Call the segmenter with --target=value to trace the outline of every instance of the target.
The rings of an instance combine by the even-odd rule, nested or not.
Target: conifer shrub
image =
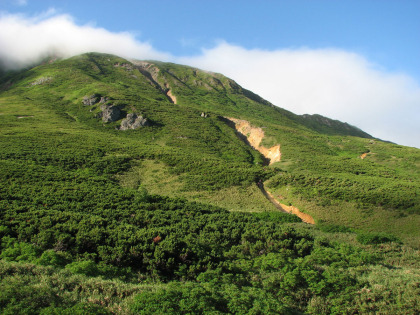
[[[359,232],[357,236],[357,241],[362,244],[366,245],[370,245],[386,243],[391,242],[396,242],[400,243],[401,241],[395,236],[391,234],[385,233],[379,233]]]

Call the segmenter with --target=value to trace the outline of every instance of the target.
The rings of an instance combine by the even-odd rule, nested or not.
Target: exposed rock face
[[[31,83],[31,86],[39,85],[43,84],[52,80],[52,77],[42,77],[40,78],[35,81]]]
[[[128,114],[126,118],[122,120],[120,128],[120,130],[137,129],[141,127],[150,125],[149,121],[145,118],[142,116],[137,116],[137,114],[133,113],[129,114]]]
[[[177,100],[175,95],[172,92],[171,88],[169,84],[164,77],[159,77],[160,69],[155,65],[151,63],[142,61],[133,60],[132,62],[136,67],[150,82],[153,85],[164,94],[171,103],[177,104]],[[163,83],[160,81],[164,81]],[[166,72],[169,73],[171,72]]]
[[[120,118],[121,112],[121,111],[117,106],[109,105],[103,105],[100,107],[102,111],[101,115],[103,122],[112,122],[116,121]]]
[[[94,94],[90,96],[84,96],[82,101],[83,105],[87,106],[91,106],[97,103],[98,101],[98,96],[95,94]]]
[[[167,89],[164,90],[164,91],[169,99],[173,104],[177,104],[177,100],[176,97],[169,88]]]
[[[102,104],[103,104],[110,100],[110,98],[105,96],[101,96],[98,94],[94,94],[89,96],[84,96],[82,102],[85,106],[91,106],[97,104],[98,102]]]
[[[106,103],[109,99],[109,97],[105,97],[103,96],[101,97],[99,102],[102,103]]]

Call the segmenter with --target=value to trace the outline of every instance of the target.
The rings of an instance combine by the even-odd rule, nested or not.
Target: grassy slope
[[[301,117],[271,105],[224,76],[173,64],[154,62],[159,68],[156,82],[169,87],[177,99],[177,104],[172,104],[134,67],[124,67],[130,63],[114,56],[90,54],[40,66],[15,77],[13,88],[3,93],[1,101],[4,131],[9,133],[16,128],[27,137],[38,136],[34,129],[51,137],[64,134],[86,140],[86,147],[97,141],[109,149],[107,154],[125,154],[131,158],[143,157],[162,162],[156,164],[145,161],[127,173],[126,177],[138,177],[136,182],[151,192],[203,201],[233,210],[252,211],[274,210],[272,206],[259,195],[253,181],[268,172],[272,175],[278,173],[268,183],[272,190],[278,189],[283,198],[287,187],[287,200],[320,220],[367,230],[392,232],[414,245],[419,244],[419,236],[415,228],[419,223],[419,150],[373,140],[341,135],[347,130],[336,129],[337,136],[331,128],[324,134],[315,132],[309,128],[321,130],[324,126],[317,127],[312,119],[306,126]],[[259,154],[240,141],[235,134],[218,116],[248,119],[253,125],[263,127],[265,132],[264,145],[281,144],[282,161],[272,165],[283,171],[265,171],[257,165],[262,163]],[[94,116],[100,111],[98,105],[91,107],[82,105],[81,98],[95,93],[110,97],[112,103],[120,106],[124,112],[140,112],[154,123],[152,127],[123,132],[114,130],[120,122],[104,124]],[[283,170],[294,176],[291,182],[278,181],[284,174]],[[42,84],[30,85],[41,78],[51,78]],[[342,196],[346,189],[357,197]],[[199,117],[202,111],[208,113],[208,118]],[[19,115],[35,116],[17,119]],[[360,155],[369,152],[363,161]],[[230,166],[228,171],[224,166],[227,162]],[[296,176],[304,179],[296,182]],[[369,200],[363,197],[369,193]]]
[[[86,55],[45,65],[13,77],[13,87],[0,93],[0,161],[5,199],[0,200],[5,222],[8,226],[24,231],[18,241],[49,247],[48,242],[52,236],[50,222],[62,211],[74,220],[81,216],[80,226],[89,226],[86,231],[79,230],[76,239],[77,246],[91,246],[89,231],[102,227],[104,220],[117,229],[119,237],[115,255],[131,252],[132,237],[142,235],[131,220],[139,220],[117,208],[136,208],[147,190],[153,194],[185,198],[240,211],[261,211],[274,209],[258,192],[254,180],[266,177],[269,189],[318,218],[321,230],[301,223],[290,223],[296,234],[305,236],[296,248],[305,248],[305,242],[313,238],[316,250],[311,255],[293,256],[294,262],[309,280],[312,271],[305,271],[308,266],[315,266],[336,282],[333,266],[343,264],[341,256],[359,255],[345,249],[348,244],[381,258],[380,263],[344,265],[346,277],[358,280],[355,288],[365,288],[350,294],[354,300],[346,306],[363,312],[404,313],[404,308],[417,309],[418,252],[409,247],[394,243],[377,246],[359,244],[354,233],[322,231],[331,223],[369,231],[386,231],[398,236],[410,245],[418,245],[418,216],[416,210],[418,194],[419,150],[371,140],[339,135],[316,133],[301,123],[293,114],[247,98],[239,87],[224,77],[216,75],[223,88],[211,77],[194,69],[170,64],[158,64],[163,69],[170,69],[172,76],[161,70],[161,83],[168,82],[179,104],[173,105],[135,69],[113,66],[127,61],[107,55]],[[31,288],[20,299],[33,301],[30,293],[35,286],[40,293],[39,304],[44,308],[45,296],[57,297],[57,303],[82,309],[96,303],[114,312],[127,312],[133,302],[133,295],[145,291],[174,290],[171,286],[157,281],[156,273],[149,278],[143,271],[133,274],[139,284],[124,283],[124,272],[107,280],[70,274],[70,269],[35,266],[39,258],[16,257],[21,263],[2,261],[0,268],[2,283],[7,286],[1,299],[15,296],[17,287]],[[248,119],[253,125],[265,127],[265,145],[282,144],[283,161],[268,167],[261,167],[261,157],[238,139],[234,132],[219,119],[219,115]],[[81,105],[82,97],[96,93],[109,97],[125,111],[142,113],[154,123],[150,127],[123,132],[114,129],[120,122],[104,124],[94,116],[99,110],[98,106],[88,107]],[[264,245],[266,239],[254,241],[251,228],[243,235],[250,237],[250,250],[257,253],[253,261],[239,255],[233,263],[235,272],[247,274],[256,287],[279,293],[276,270],[270,271],[270,258],[275,265],[271,251],[261,256],[259,247]],[[338,306],[340,293],[307,295],[309,291],[300,291],[290,287],[300,302],[292,302],[287,294],[276,298],[298,310],[319,314]],[[364,199],[348,200],[340,195],[340,184],[347,181],[357,188],[357,183],[372,190],[390,186],[385,195],[388,199],[380,206]],[[236,299],[239,295],[233,285],[244,280],[225,279],[221,288],[202,282],[207,290],[220,291]],[[213,242],[206,233],[198,239],[217,252],[226,232]],[[400,207],[386,207],[396,200],[403,202],[411,198],[414,204],[410,211]],[[163,225],[149,230],[166,233],[172,221],[165,222],[165,211],[157,211],[162,214]],[[325,177],[338,184],[336,191],[324,191]],[[94,259],[94,254],[83,251],[71,259]],[[332,262],[317,257],[317,250],[328,253],[332,251]],[[282,178],[289,175],[301,180],[283,183]],[[50,80],[36,86],[31,83],[50,76]],[[193,205],[174,202],[187,211]],[[205,227],[204,233],[218,225],[216,221]],[[97,257],[106,257],[113,264],[120,265],[100,251]],[[365,152],[370,152],[363,161],[358,157]],[[43,214],[37,221],[31,212]],[[225,256],[230,259],[236,255],[233,250]],[[313,180],[317,181],[318,191],[313,191]],[[395,187],[401,187],[402,195],[395,193]],[[210,115],[206,118],[200,117],[202,110]],[[121,199],[120,205],[112,204],[115,198]],[[8,212],[12,209],[19,209],[16,215]],[[232,222],[239,217],[232,216],[227,222]],[[380,182],[382,187],[368,186]],[[15,227],[13,221],[19,219],[20,224]],[[195,233],[187,242],[196,240]],[[97,198],[89,204],[89,196]],[[165,206],[156,201],[158,209]],[[217,89],[209,88],[211,82]]]
[[[172,64],[155,63],[160,67],[159,80],[169,85],[173,94],[177,96],[179,106],[193,108],[212,114],[249,120],[253,125],[263,127],[266,135],[262,143],[268,147],[280,143],[282,152],[282,162],[272,165],[293,174],[305,177],[309,184],[296,185],[293,181],[279,186],[271,185],[273,189],[277,188],[285,190],[289,185],[288,196],[289,202],[300,206],[319,220],[370,231],[383,231],[394,233],[414,246],[418,246],[420,239],[416,228],[420,223],[420,195],[419,176],[420,154],[418,149],[399,146],[373,139],[358,129],[338,122],[329,120],[325,126],[326,119],[319,116],[303,118],[276,107],[243,89],[234,82],[219,74],[208,73],[195,69]],[[364,153],[368,153],[364,160],[359,157]],[[268,184],[276,182],[276,175]]]

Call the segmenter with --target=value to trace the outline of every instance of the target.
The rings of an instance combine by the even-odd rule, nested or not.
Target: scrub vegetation
[[[179,65],[151,61],[133,62],[110,55],[90,53],[65,60],[56,60],[17,72],[2,73],[0,89],[0,311],[4,314],[194,314],[198,313],[229,314],[354,314],[358,313],[413,314],[420,312],[419,226],[420,204],[420,150],[380,141],[351,126],[319,117],[299,116],[272,105],[224,76]],[[263,146],[281,145],[281,161],[268,165],[262,155],[244,142],[224,117],[243,119],[264,130]],[[281,212],[265,198],[261,191],[263,186],[284,204],[293,205],[315,218],[316,225],[307,225],[292,215]],[[136,129],[120,130],[121,123],[130,113],[146,118],[148,123]],[[108,120],[104,118],[109,108],[118,108],[118,113]]]

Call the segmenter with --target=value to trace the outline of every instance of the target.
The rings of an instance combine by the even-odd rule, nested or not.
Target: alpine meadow
[[[418,314],[420,310],[420,150],[380,140],[351,125],[319,115],[297,115],[274,105],[223,75],[172,63],[130,60],[107,54],[87,53],[66,59],[48,58],[36,66],[0,73],[0,281],[0,313],[8,314]]]

